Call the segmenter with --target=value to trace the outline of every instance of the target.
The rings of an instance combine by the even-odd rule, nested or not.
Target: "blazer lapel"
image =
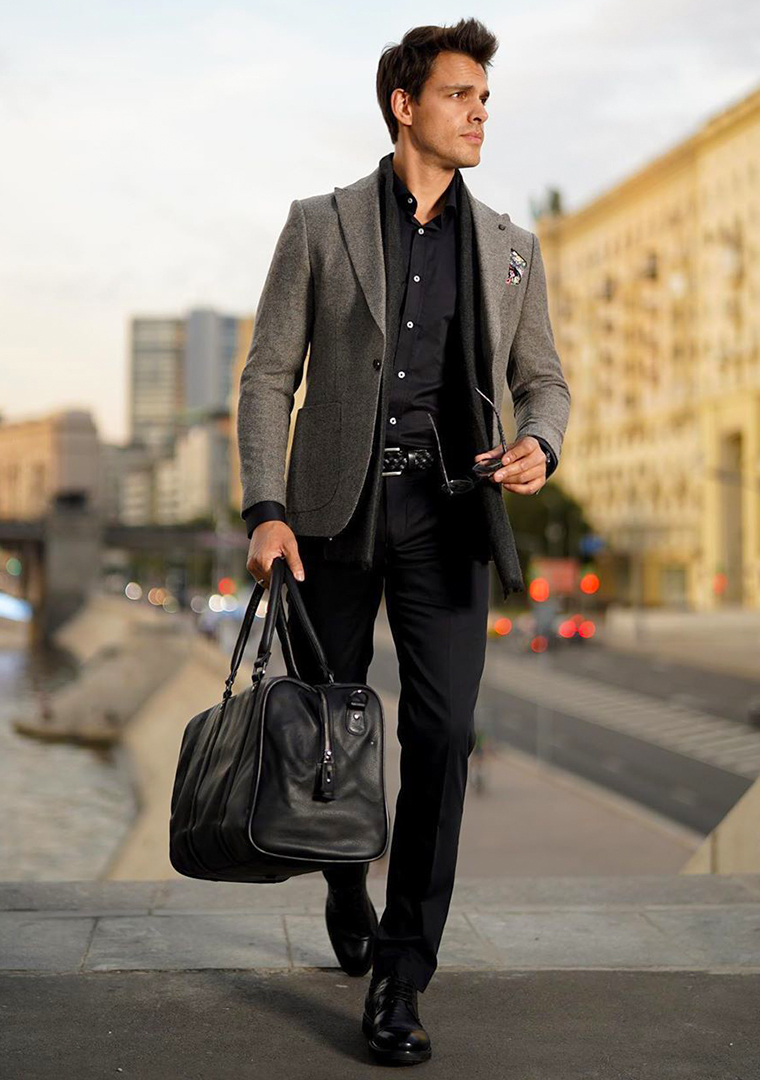
[[[346,187],[335,187],[334,192],[339,219],[350,258],[371,313],[384,338],[386,334],[386,284],[378,189],[379,166],[369,175]],[[509,230],[500,229],[498,225],[510,223],[509,214],[499,214],[473,196],[467,187],[472,210],[477,252],[477,259],[486,329],[485,342],[489,352],[488,360],[492,362],[499,345],[502,329],[501,315],[510,263]],[[517,289],[507,295],[517,298]]]
[[[492,362],[496,354],[502,333],[502,319],[501,314],[510,262],[510,247],[507,230],[501,229],[499,225],[506,225],[511,219],[506,213],[499,214],[473,196],[467,188],[471,204],[477,251],[477,259],[486,329],[485,343],[489,350],[488,360]]]
[[[351,261],[364,294],[371,313],[385,339],[386,332],[386,286],[384,256],[378,190],[379,166],[369,175],[344,188],[335,187],[334,191],[339,219]]]

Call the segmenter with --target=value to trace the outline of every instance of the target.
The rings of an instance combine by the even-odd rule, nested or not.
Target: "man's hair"
[[[462,19],[454,26],[423,26],[408,30],[399,44],[389,44],[383,49],[377,70],[376,87],[378,101],[393,143],[398,141],[399,125],[391,107],[390,97],[395,88],[404,89],[417,104],[436,58],[443,50],[466,54],[487,69],[499,45],[497,38],[477,18]]]

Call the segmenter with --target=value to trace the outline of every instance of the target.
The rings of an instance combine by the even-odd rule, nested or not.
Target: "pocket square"
[[[527,265],[526,261],[515,249],[511,249],[508,276],[506,280],[506,284],[519,285],[523,271]]]

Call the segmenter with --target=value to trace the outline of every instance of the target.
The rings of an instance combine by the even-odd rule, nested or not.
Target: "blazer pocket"
[[[318,509],[330,502],[338,485],[341,461],[341,448],[342,404],[339,400],[300,407],[296,419],[290,457],[286,495],[288,511],[298,512]]]

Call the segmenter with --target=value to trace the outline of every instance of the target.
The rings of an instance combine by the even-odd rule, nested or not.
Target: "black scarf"
[[[364,569],[371,567],[375,542],[377,521],[382,491],[382,461],[393,365],[398,338],[404,294],[405,273],[403,264],[398,203],[393,188],[392,153],[382,158],[379,164],[379,191],[381,227],[385,260],[386,294],[386,340],[381,379],[380,401],[375,426],[371,461],[357,505],[347,526],[331,540],[324,543],[324,555],[327,560],[359,562]]]
[[[324,540],[323,551],[325,560],[358,562],[365,570],[371,568],[382,489],[382,461],[392,374],[404,298],[405,275],[400,234],[400,213],[393,187],[393,152],[380,159],[378,181],[386,282],[386,339],[378,414],[376,419],[371,460],[359,500],[347,526],[331,540]],[[452,474],[465,475],[476,454],[491,448],[492,409],[474,390],[475,384],[493,400],[492,374],[482,342],[481,302],[472,211],[466,187],[458,173],[458,211],[457,310],[452,331],[459,336],[461,350],[454,371],[463,381],[463,393],[454,392],[459,414],[456,428],[462,438],[450,438],[447,465],[452,462]],[[525,587],[501,488],[489,481],[483,481],[471,495],[455,496],[464,512],[473,513],[472,523],[474,551],[482,558],[494,558],[505,596]]]

